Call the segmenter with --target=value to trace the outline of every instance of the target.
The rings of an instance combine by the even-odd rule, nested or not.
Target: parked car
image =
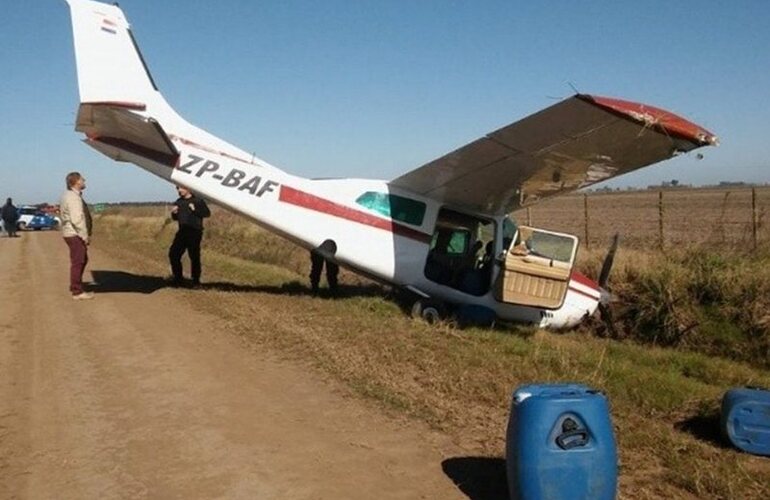
[[[58,229],[60,221],[58,217],[53,216],[46,213],[33,206],[24,206],[19,208],[19,217],[17,223],[17,228],[20,230],[25,230]]]

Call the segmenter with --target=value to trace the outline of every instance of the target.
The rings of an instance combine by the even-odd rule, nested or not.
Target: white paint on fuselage
[[[334,179],[314,180],[298,177],[266,164],[256,164],[240,161],[174,140],[180,154],[180,162],[175,169],[121,150],[121,160],[130,161],[172,183],[183,185],[225,207],[248,217],[266,229],[309,249],[316,247],[329,238],[337,244],[336,260],[342,265],[377,279],[399,286],[417,288],[432,297],[454,304],[472,304],[491,308],[502,319],[555,328],[573,327],[595,310],[599,301],[585,295],[593,289],[572,280],[562,308],[550,310],[502,303],[496,300],[492,289],[482,296],[474,296],[427,279],[424,273],[429,244],[441,205],[434,201],[390,186],[385,181],[360,179]],[[358,205],[355,200],[366,191],[387,192],[404,196],[424,202],[427,208],[422,226],[413,226],[392,220]],[[387,230],[326,213],[322,208],[312,209],[280,201],[280,190],[284,186],[383,221],[407,227],[423,234],[424,238],[419,240]],[[222,184],[233,169],[243,173],[237,184],[231,176],[230,186]],[[498,233],[502,232],[502,218],[482,215],[482,217],[495,220]],[[497,233],[495,253],[500,255],[502,236]],[[191,155],[202,159],[182,170]],[[501,268],[496,264],[492,277],[493,284]],[[101,144],[96,148],[112,157],[105,149],[112,147]],[[242,188],[250,181],[250,189]]]

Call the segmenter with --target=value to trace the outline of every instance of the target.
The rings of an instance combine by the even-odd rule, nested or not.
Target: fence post
[[[584,216],[585,226],[584,230],[585,234],[585,245],[586,249],[590,249],[589,238],[589,225],[588,202],[588,194],[584,192]]]
[[[753,250],[756,251],[758,246],[757,231],[757,220],[756,197],[756,189],[752,187],[752,234]]]
[[[728,200],[731,193],[729,190],[725,194],[723,201],[719,219],[719,230],[721,234],[721,242],[723,246],[726,245],[727,239],[727,235],[725,227],[725,217],[728,205]]]
[[[527,207],[526,212],[526,224],[527,226],[531,226],[532,225],[531,212],[531,207]]]
[[[663,195],[663,191],[660,189],[658,199],[659,225],[658,231],[659,233],[659,247],[662,252],[664,249],[664,214]]]

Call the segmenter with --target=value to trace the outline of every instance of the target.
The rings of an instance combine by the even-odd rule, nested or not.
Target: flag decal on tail
[[[116,28],[117,28],[117,24],[107,19],[103,19],[102,21],[101,30],[108,33],[112,34],[116,34],[117,33]]]

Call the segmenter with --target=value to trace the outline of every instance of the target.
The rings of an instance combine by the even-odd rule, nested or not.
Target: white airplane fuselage
[[[340,265],[374,279],[408,289],[420,295],[455,305],[476,305],[491,309],[502,319],[551,328],[567,328],[575,326],[596,310],[601,295],[597,284],[578,273],[573,272],[562,307],[553,310],[509,304],[498,301],[492,286],[484,295],[476,296],[428,279],[424,272],[432,236],[439,211],[444,205],[436,201],[390,186],[386,181],[359,179],[332,179],[314,180],[291,175],[262,161],[256,161],[239,150],[220,151],[187,138],[180,137],[172,133],[168,135],[181,155],[173,168],[138,154],[90,139],[86,142],[112,157],[131,162],[172,183],[185,186],[208,199],[249,218],[264,228],[308,249],[314,249],[329,239],[335,243],[336,251],[332,257]],[[365,192],[387,193],[399,195],[426,203],[426,211],[421,225],[414,226],[372,213],[355,202]],[[465,212],[472,215],[496,221],[495,256],[504,251],[501,237],[503,217]],[[497,263],[492,272],[491,283],[497,279],[501,267]],[[197,139],[204,142],[206,134]],[[459,211],[463,208],[448,207]]]

